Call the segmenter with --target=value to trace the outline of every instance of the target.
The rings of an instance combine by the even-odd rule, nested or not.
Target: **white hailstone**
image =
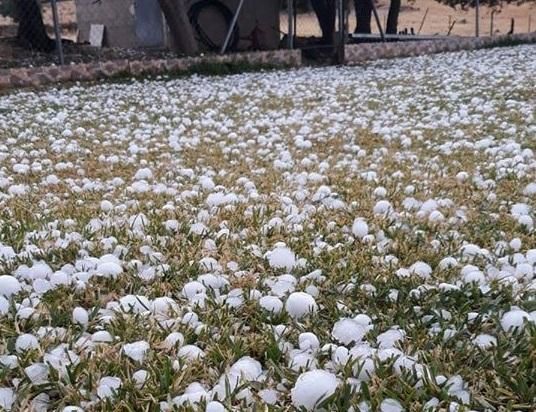
[[[102,399],[114,397],[115,395],[122,385],[122,382],[120,378],[109,376],[107,376],[100,379],[97,389],[97,396]]]
[[[536,195],[536,182],[532,182],[534,183],[530,183],[524,188],[523,193],[526,196],[532,196]]]
[[[289,357],[289,367],[293,370],[297,372],[308,369],[315,369],[318,367],[318,363],[313,354],[310,352],[297,351],[297,352],[292,351]]]
[[[277,269],[284,269],[290,272],[296,265],[296,257],[294,253],[289,248],[280,246],[282,247],[277,247],[270,252],[269,251],[268,260],[270,267]]]
[[[402,412],[405,410],[402,406],[397,400],[390,398],[383,400],[380,405],[380,411],[383,412]]]
[[[123,345],[122,350],[124,354],[133,360],[137,362],[143,363],[148,351],[149,351],[150,347],[149,343],[145,341],[139,341],[132,343]]]
[[[136,388],[141,389],[149,378],[149,372],[146,370],[141,369],[141,370],[136,371],[132,376],[132,380],[134,381]]]
[[[387,194],[387,189],[384,187],[380,187],[382,186],[375,188],[373,192],[373,196],[379,198],[384,198]]]
[[[178,306],[176,302],[172,299],[168,297],[160,297],[154,299],[151,303],[151,312],[158,316],[165,317],[172,315],[178,311]]]
[[[523,215],[523,216],[518,217],[517,222],[518,220],[519,225],[526,229],[527,230],[531,231],[534,227],[534,221],[531,216],[527,215]]]
[[[164,222],[164,227],[165,227],[167,231],[173,232],[177,232],[180,226],[178,220],[172,219]]]
[[[410,266],[409,271],[411,274],[416,275],[423,279],[426,279],[430,277],[432,273],[432,268],[426,263],[421,261],[417,261],[412,265]]]
[[[62,285],[66,286],[70,284],[71,280],[70,275],[62,271],[57,271],[50,275],[50,284],[54,287],[60,286]]]
[[[459,264],[455,258],[449,256],[449,257],[444,258],[439,262],[438,267],[442,270],[446,270],[454,268]]]
[[[108,213],[113,210],[113,205],[110,201],[106,200],[102,200],[100,204],[100,208],[104,213]]]
[[[0,389],[0,409],[3,409],[8,412],[12,410],[11,409],[16,400],[15,392],[12,388],[2,387]]]
[[[263,371],[260,362],[250,357],[246,356],[241,358],[232,365],[228,373],[239,377],[245,381],[254,381],[258,380],[261,376]]]
[[[270,288],[272,293],[278,297],[282,297],[289,293],[293,292],[297,283],[297,279],[293,276],[289,274],[285,274],[277,277],[275,281],[269,280],[265,282],[270,286]]]
[[[199,294],[206,293],[206,288],[201,282],[195,281],[191,281],[184,285],[183,289],[182,290],[182,295],[188,299],[192,299],[193,298],[197,295]]]
[[[147,168],[142,168],[137,171],[134,177],[135,180],[151,180],[153,176],[153,174],[151,170]]]
[[[285,304],[285,308],[287,312],[291,317],[295,319],[299,319],[311,313],[315,313],[317,311],[318,307],[314,298],[310,295],[306,293],[302,292],[293,292],[287,299]]]
[[[381,200],[377,202],[373,208],[373,213],[376,215],[388,215],[393,212],[393,208],[390,202],[386,200]]]
[[[405,337],[405,331],[396,329],[391,329],[385,332],[384,332],[377,336],[376,340],[380,349],[387,349],[395,347],[397,343],[403,341]]]
[[[473,339],[473,343],[477,346],[482,349],[488,349],[497,346],[497,340],[494,336],[486,334],[480,334]]]
[[[129,217],[128,222],[128,227],[134,232],[143,232],[144,228],[149,224],[149,220],[147,218],[144,213],[140,213]]]
[[[23,369],[24,371],[30,381],[35,385],[42,384],[47,382],[49,373],[49,369],[47,365],[43,363],[35,363]]]
[[[515,217],[524,216],[522,215],[527,215],[530,213],[531,209],[529,205],[522,203],[516,203],[518,204],[514,204],[511,208],[511,214]]]
[[[114,279],[118,277],[123,271],[122,267],[117,263],[115,262],[105,262],[100,264],[99,264],[96,269],[97,273],[101,276],[106,278],[110,278]]]
[[[462,277],[463,282],[467,284],[474,283],[482,285],[486,283],[486,279],[484,274],[479,270],[473,270],[464,274],[463,275],[463,279]]]
[[[219,402],[215,401],[211,401],[206,405],[205,412],[225,412],[225,408],[224,405]]]
[[[8,261],[9,260],[13,259],[17,256],[16,255],[13,248],[5,245],[0,242],[0,260]]]
[[[320,346],[320,342],[315,334],[308,332],[304,332],[306,333],[301,333],[298,338],[299,346],[299,348],[303,351],[310,350],[314,351],[318,350]]]
[[[18,359],[16,355],[0,355],[0,365],[4,367],[9,369],[13,369],[17,367],[18,365]]]
[[[510,248],[511,248],[515,251],[517,251],[521,249],[522,243],[521,239],[517,238],[515,238],[511,240],[509,244]]]
[[[18,353],[39,348],[39,342],[37,338],[33,335],[31,334],[25,334],[18,336],[15,343],[15,348]]]
[[[360,342],[367,333],[367,329],[361,324],[354,319],[349,318],[345,318],[340,320],[335,323],[331,333],[333,338],[342,344],[347,345]]]
[[[334,394],[338,386],[337,379],[335,375],[324,370],[316,370],[303,373],[299,376],[291,392],[292,404],[297,408],[303,408],[308,411],[313,411],[324,400]]]
[[[503,330],[507,332],[523,329],[525,321],[531,321],[530,315],[525,311],[517,309],[513,309],[503,314],[500,323]]]
[[[352,231],[353,235],[359,239],[363,239],[369,233],[369,229],[368,225],[365,220],[361,218],[356,218],[352,226]]]
[[[0,295],[5,297],[9,299],[11,296],[20,292],[22,288],[20,283],[15,277],[8,275],[2,275],[0,278]]]
[[[10,303],[9,302],[6,298],[0,295],[0,316],[4,316],[8,314],[9,312]]]
[[[70,406],[72,405],[68,406],[67,406],[62,409],[62,412],[84,412],[84,411],[81,407],[75,406]]]
[[[359,314],[355,316],[354,319],[357,323],[365,327],[367,331],[372,330],[373,328],[372,324],[372,320],[368,315],[364,314]]]
[[[464,182],[469,178],[469,174],[467,172],[463,171],[457,173],[456,178],[460,183],[463,182]]]
[[[136,313],[140,313],[152,310],[151,309],[151,303],[149,299],[144,296],[136,295],[127,295],[119,299],[119,307],[124,311],[128,313],[131,312]]]
[[[279,314],[283,308],[283,302],[278,297],[272,296],[264,296],[259,299],[259,305],[265,310],[271,313],[275,314]]]
[[[185,341],[183,334],[179,332],[172,332],[165,338],[164,343],[163,342],[165,348],[170,349],[174,348],[178,346],[182,346],[184,343],[184,339]]]
[[[276,390],[272,389],[263,389],[258,392],[259,397],[263,400],[263,402],[269,405],[274,405],[278,402],[279,398],[279,394]]]
[[[111,334],[107,331],[98,331],[94,333],[93,333],[91,337],[92,342],[97,343],[109,343],[113,342],[113,338]]]
[[[88,325],[89,321],[89,315],[86,309],[85,309],[81,307],[75,307],[77,308],[73,309],[72,316],[73,322],[80,325],[85,328]]]
[[[434,211],[433,211],[429,214],[428,219],[430,223],[439,223],[444,221],[445,220],[445,216],[440,211],[436,210]]]
[[[200,282],[207,288],[215,290],[219,290],[224,288],[228,286],[229,282],[221,275],[216,275],[211,273],[200,275],[197,279],[197,281]]]
[[[203,358],[205,355],[204,351],[198,347],[194,345],[186,345],[182,347],[181,347],[178,352],[178,356],[179,358],[183,358],[189,361],[191,361]]]

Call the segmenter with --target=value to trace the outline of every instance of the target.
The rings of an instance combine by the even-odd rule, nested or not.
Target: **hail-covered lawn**
[[[311,69],[230,76],[148,80],[11,94],[0,99],[0,409],[87,411],[249,410],[410,411],[435,410],[533,410],[536,403],[536,233],[536,49],[535,45],[380,62],[363,67]]]

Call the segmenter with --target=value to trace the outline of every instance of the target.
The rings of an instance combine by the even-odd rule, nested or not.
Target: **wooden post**
[[[165,17],[167,23],[169,27],[173,45],[173,50],[178,53],[183,53],[187,55],[195,55],[199,53],[199,48],[192,27],[188,18],[185,1],[183,0],[158,0],[161,9]]]

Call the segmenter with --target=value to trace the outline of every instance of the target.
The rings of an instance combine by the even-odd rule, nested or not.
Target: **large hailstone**
[[[296,264],[296,257],[294,253],[289,248],[285,247],[277,247],[268,254],[268,260],[270,267],[277,269],[284,269],[288,271],[292,270]]]
[[[142,363],[144,360],[148,351],[149,351],[150,347],[149,343],[145,341],[140,341],[132,343],[123,345],[122,349],[123,353],[134,361]]]
[[[304,292],[293,292],[287,299],[285,306],[286,311],[291,317],[295,319],[299,319],[310,313],[313,313],[317,311],[318,307],[314,298],[310,295]]]
[[[380,405],[380,411],[383,412],[402,412],[405,410],[402,406],[397,400],[390,398],[383,400]]]
[[[515,309],[505,313],[502,317],[500,322],[501,326],[504,331],[509,332],[516,330],[522,330],[524,327],[524,321],[531,321],[530,315],[526,311]]]
[[[18,353],[21,353],[30,350],[39,348],[39,342],[37,338],[33,335],[31,334],[23,334],[19,336],[18,336],[15,343],[15,348]]]
[[[336,322],[332,330],[332,334],[333,338],[339,342],[344,345],[348,345],[352,343],[359,342],[363,339],[367,332],[367,328],[354,319],[346,318],[340,320]]]
[[[15,277],[8,275],[2,275],[0,278],[0,296],[3,296],[9,299],[12,295],[16,294],[21,291],[22,288],[20,283]]]
[[[98,397],[102,399],[106,398],[110,398],[114,396],[122,385],[122,382],[120,378],[108,376],[104,376],[106,377],[101,378],[98,385],[97,389],[97,393]]]
[[[15,401],[15,393],[13,389],[4,387],[0,389],[0,408],[7,411],[11,411],[12,406]]]
[[[352,226],[352,232],[355,237],[359,239],[363,239],[364,237],[368,235],[369,231],[368,225],[365,220],[361,218],[357,218],[354,222]]]
[[[304,408],[308,411],[313,411],[323,401],[335,393],[338,383],[335,375],[324,370],[316,370],[303,373],[299,376],[294,387],[291,392],[292,404],[297,408]]]

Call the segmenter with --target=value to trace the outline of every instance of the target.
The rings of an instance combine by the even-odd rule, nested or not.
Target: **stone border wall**
[[[20,68],[0,70],[0,92],[20,88],[34,87],[36,88],[61,83],[125,77],[135,77],[147,75],[174,74],[193,72],[209,67],[225,66],[280,67],[298,67],[302,65],[302,55],[300,50],[277,50],[273,51],[239,53],[220,56],[216,55],[198,57],[155,60],[140,60],[136,61],[122,60],[62,66],[52,66],[33,68]],[[490,37],[470,38],[456,37],[430,41],[418,41],[358,44],[345,46],[345,64],[357,64],[378,59],[414,56],[446,52],[529,43],[536,43],[536,32],[530,33]]]
[[[345,49],[345,58],[346,64],[357,64],[373,60],[388,58],[406,57],[465,50],[472,50],[505,45],[504,46],[527,43],[536,43],[536,32],[531,33],[474,38],[468,37],[454,37],[447,39],[442,39],[426,41],[411,41],[379,43],[370,43],[347,45]]]
[[[36,88],[59,83],[83,81],[92,81],[109,78],[134,77],[148,75],[171,74],[178,74],[220,66],[229,66],[276,67],[297,67],[302,65],[302,56],[300,50],[277,50],[271,51],[240,53],[225,55],[212,55],[208,56],[157,60],[140,60],[136,61],[122,60],[83,64],[75,64],[63,66],[51,66],[32,68],[17,68],[0,70],[0,92],[13,89],[32,87]]]

